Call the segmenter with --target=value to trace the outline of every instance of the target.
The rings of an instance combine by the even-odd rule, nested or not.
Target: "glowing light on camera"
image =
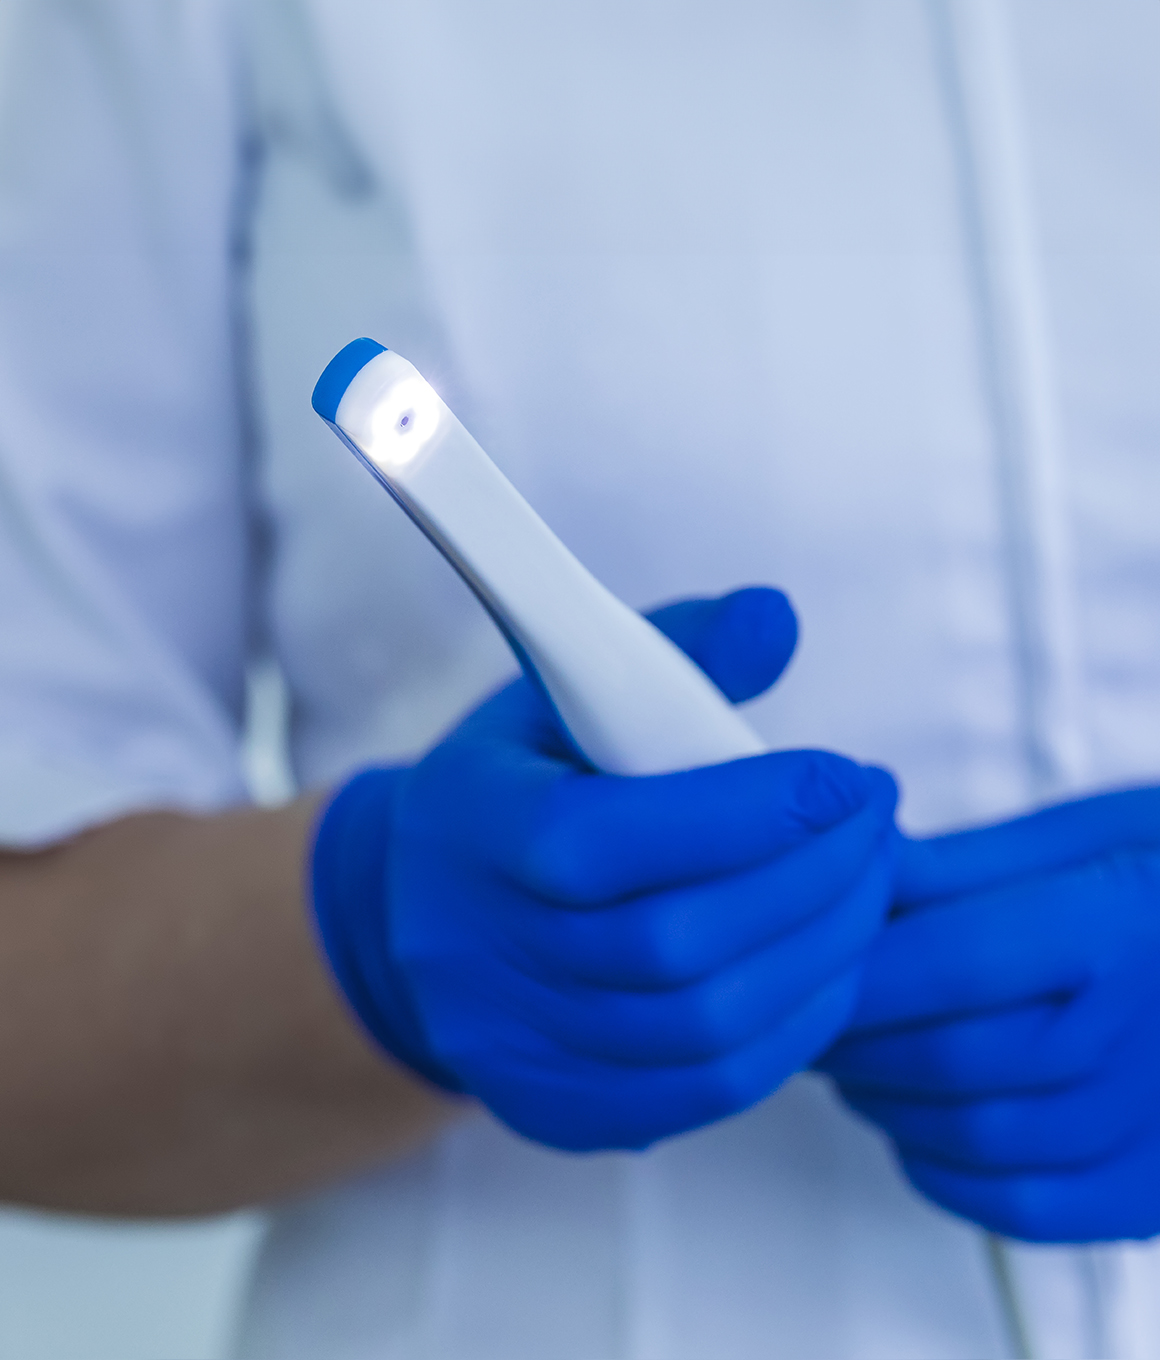
[[[405,378],[396,383],[377,404],[371,419],[371,432],[366,454],[385,471],[404,466],[415,458],[438,428],[441,414],[439,398],[424,379],[418,376]]]

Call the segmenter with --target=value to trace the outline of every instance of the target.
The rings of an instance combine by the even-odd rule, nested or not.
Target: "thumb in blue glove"
[[[847,1101],[892,1136],[913,1184],[943,1206],[1007,1235],[1046,1242],[1151,1237],[1160,1231],[1160,789],[1143,789],[1081,800],[995,827],[910,843],[902,851],[898,883],[900,913],[870,950],[863,995],[850,1031],[820,1064],[838,1079]]]
[[[322,817],[311,864],[315,914],[336,976],[367,1029],[386,1049],[439,1084],[475,1095],[517,1132],[565,1149],[635,1148],[736,1112],[758,1101],[832,1042],[854,1009],[863,954],[884,920],[892,884],[894,784],[887,775],[824,752],[784,752],[676,774],[639,778],[609,777],[580,766],[538,690],[522,678],[487,701],[413,769],[365,771],[337,793]],[[775,680],[792,652],[797,628],[784,595],[755,588],[715,601],[685,602],[653,616],[733,700],[748,698]]]

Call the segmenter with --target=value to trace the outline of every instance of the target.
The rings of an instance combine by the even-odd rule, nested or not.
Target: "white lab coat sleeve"
[[[246,174],[246,119],[232,5],[225,0],[13,0],[0,13],[0,845],[36,846],[131,810],[152,807],[215,809],[246,798],[239,753],[251,571],[245,437],[238,383],[238,206]]]

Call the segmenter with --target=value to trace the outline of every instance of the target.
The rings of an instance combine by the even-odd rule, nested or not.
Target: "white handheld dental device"
[[[704,673],[648,621],[617,599],[573,556],[511,484],[409,361],[366,338],[348,344],[326,368],[314,390],[312,405],[462,576],[508,639],[522,664],[535,673],[580,752],[600,771],[630,775],[664,773],[756,755],[768,749]]]

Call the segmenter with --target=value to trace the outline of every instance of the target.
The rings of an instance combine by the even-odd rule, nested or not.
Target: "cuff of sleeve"
[[[33,851],[52,845],[93,827],[133,813],[163,809],[205,813],[246,803],[248,796],[239,771],[234,768],[127,770],[94,760],[55,760],[51,751],[22,748],[0,732],[3,759],[0,768],[0,848]]]
[[[316,930],[336,981],[360,1022],[377,1044],[397,1059],[441,1088],[458,1092],[464,1089],[456,1077],[439,1063],[431,1051],[405,979],[392,963],[389,945],[389,904],[386,879],[395,792],[404,768],[370,768],[352,777],[323,808],[317,825],[309,869],[309,887]]]

